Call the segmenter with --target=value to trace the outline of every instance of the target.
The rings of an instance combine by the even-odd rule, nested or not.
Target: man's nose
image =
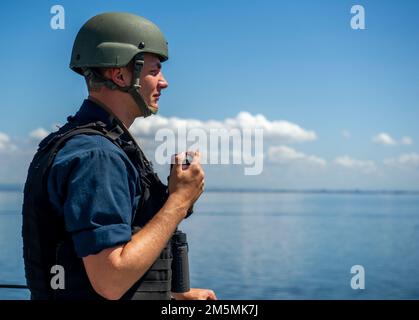
[[[158,81],[158,86],[162,89],[164,89],[168,87],[168,83],[164,76],[163,77],[163,73],[161,73],[161,75]]]

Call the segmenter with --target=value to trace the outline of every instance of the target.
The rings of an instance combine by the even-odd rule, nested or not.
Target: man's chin
[[[148,107],[153,114],[157,113],[158,109],[159,109],[158,106],[159,105],[154,104],[156,105],[149,105]]]

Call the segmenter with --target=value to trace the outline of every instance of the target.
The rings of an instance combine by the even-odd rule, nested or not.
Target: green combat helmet
[[[140,84],[140,73],[144,63],[143,54],[148,53],[156,54],[162,62],[168,59],[168,51],[167,42],[162,33],[156,25],[150,21],[142,17],[127,13],[121,13],[113,12],[100,14],[87,21],[78,32],[73,47],[70,64],[70,68],[76,72],[85,76],[88,80],[93,78],[107,87],[111,89],[117,89],[130,94],[133,98],[145,117],[149,116],[156,113],[157,109],[147,105],[139,92]],[[111,80],[107,79],[94,69],[97,68],[116,68],[126,66],[132,59],[134,62],[133,80],[130,86],[122,87],[118,86]]]

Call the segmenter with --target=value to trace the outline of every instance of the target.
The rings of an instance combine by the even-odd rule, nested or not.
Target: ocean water
[[[179,227],[189,235],[191,283],[193,287],[212,288],[220,299],[419,299],[419,196],[411,194],[337,194],[208,192],[203,194],[195,207],[195,213]],[[24,278],[20,232],[21,222],[20,210],[22,199],[21,192],[0,192],[0,283],[23,284]],[[365,272],[365,288],[356,290],[351,288],[351,268],[355,265],[361,265]],[[0,299],[28,299],[29,295],[26,289],[0,289]]]

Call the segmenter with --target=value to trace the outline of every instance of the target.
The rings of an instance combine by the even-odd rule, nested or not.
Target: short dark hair
[[[107,70],[115,68],[116,67],[106,68],[100,68],[96,67],[94,68],[89,68],[90,72],[85,78],[86,83],[89,92],[96,92],[100,90],[105,84],[103,79]],[[132,60],[124,67],[130,70],[133,70],[134,61]]]
[[[101,77],[105,76],[106,68],[90,68],[90,72],[88,76],[85,76],[85,79],[87,87],[89,92],[96,92],[100,90],[104,85],[103,81]]]

